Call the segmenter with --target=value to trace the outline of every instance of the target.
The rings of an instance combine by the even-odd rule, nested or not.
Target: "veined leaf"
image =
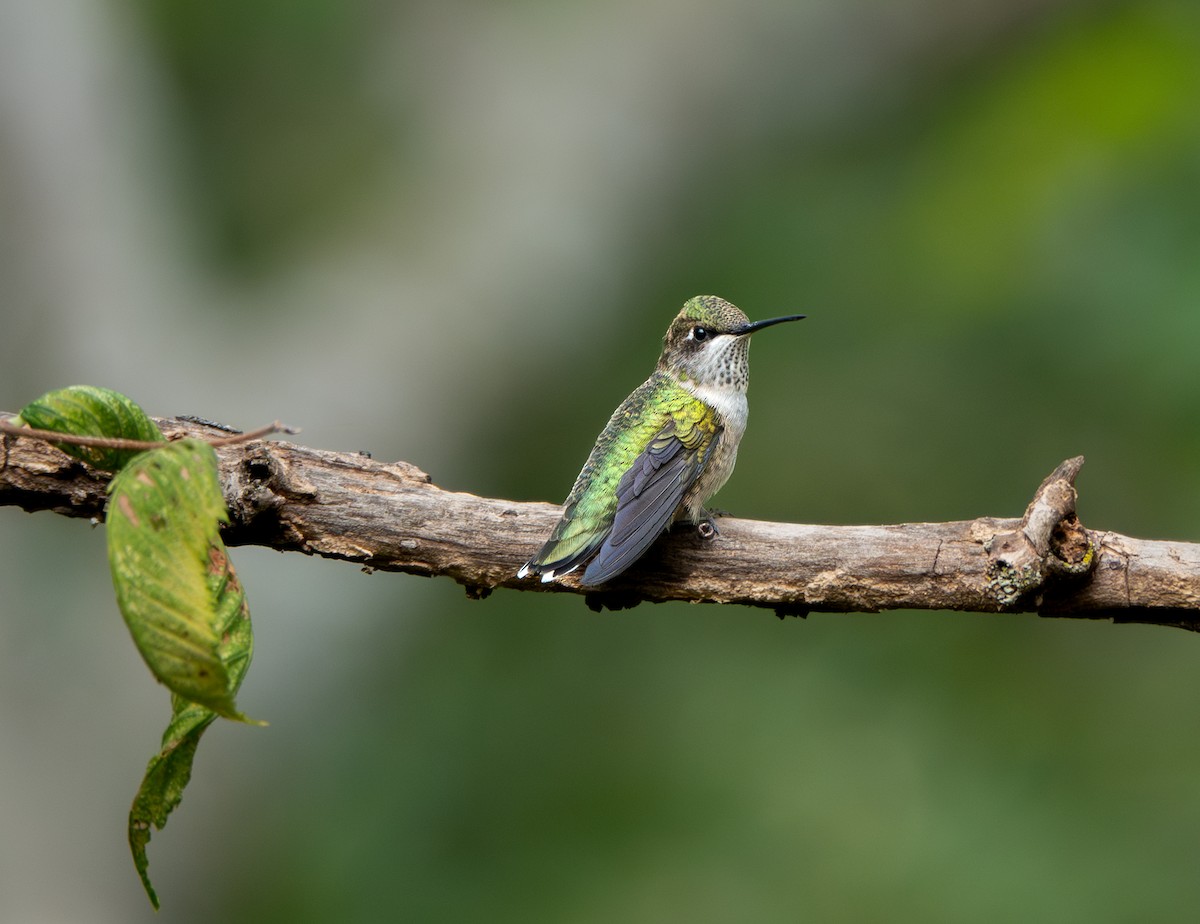
[[[227,521],[214,450],[204,442],[187,438],[138,455],[110,482],[107,527],[109,559],[118,605],[142,657],[157,679],[177,694],[230,719],[246,720],[233,703],[237,685],[232,668],[243,670],[252,650],[248,608],[218,532],[219,523]]]
[[[94,386],[78,385],[49,392],[24,407],[17,418],[32,427],[75,435],[104,437],[146,441],[162,441],[164,437],[158,427],[135,402],[118,392]],[[102,470],[117,472],[141,451],[135,450],[86,447],[60,443],[55,445],[68,454]]]
[[[153,905],[160,906],[149,878],[147,848],[153,829],[162,829],[180,800],[191,775],[193,758],[201,735],[218,715],[246,721],[233,702],[251,660],[253,641],[246,599],[218,533],[219,523],[227,520],[213,448],[197,440],[182,440],[137,456],[111,483],[108,519],[109,555],[118,602],[136,644],[155,676],[172,690],[172,717],[163,737],[160,752],[151,759],[129,814],[128,837],[136,868]]]
[[[161,830],[180,801],[191,776],[193,759],[201,736],[218,715],[212,709],[172,694],[172,718],[163,736],[160,751],[149,762],[143,779],[130,810],[128,824],[128,840],[138,874],[154,907],[159,908],[159,900],[149,878],[147,848],[153,829]],[[210,566],[207,583],[215,601],[219,622],[225,627],[217,653],[228,672],[232,695],[240,686],[250,662],[252,639],[244,593],[233,572],[222,543],[218,540],[210,551]]]
[[[155,909],[159,909],[159,899],[149,879],[146,848],[151,838],[151,827],[160,830],[166,825],[169,815],[177,806],[190,779],[193,760],[200,737],[217,716],[215,712],[173,694],[172,699],[173,712],[171,721],[164,733],[160,752],[151,758],[129,814],[128,837],[136,868],[147,894]]]
[[[247,722],[234,703],[251,658],[253,642],[247,603],[219,534],[219,524],[229,521],[219,482],[216,456],[211,446],[199,440],[182,440],[147,450],[113,449],[57,444],[61,450],[100,469],[116,472],[108,488],[107,531],[109,558],[117,602],[139,652],[155,677],[172,691],[172,716],[158,753],[150,761],[129,813],[128,837],[137,872],[155,909],[160,904],[148,876],[147,848],[152,830],[163,828],[187,787],[199,738],[218,715]],[[115,391],[89,386],[76,386],[47,393],[23,408],[17,420],[35,428],[70,434],[162,443],[162,433],[136,403]]]

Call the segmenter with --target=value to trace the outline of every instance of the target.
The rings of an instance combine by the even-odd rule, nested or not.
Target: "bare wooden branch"
[[[1076,515],[1074,481],[1084,459],[1066,460],[1042,483],[1022,518],[868,526],[816,526],[722,518],[719,538],[705,542],[690,527],[673,529],[633,568],[603,591],[583,591],[571,577],[549,584],[515,578],[517,570],[553,527],[561,509],[554,505],[495,499],[442,490],[421,470],[405,462],[385,463],[357,454],[329,452],[286,443],[260,441],[219,447],[223,485],[232,520],[224,535],[229,545],[253,544],[356,562],[365,568],[452,577],[478,598],[497,588],[583,593],[592,607],[624,608],[647,600],[737,603],[774,609],[780,615],[915,608],[991,612],[1036,612],[1046,616],[1098,618],[1200,629],[1200,544],[1137,539],[1082,527]],[[0,448],[0,504],[102,519],[107,477],[46,444],[4,436]],[[191,420],[158,420],[166,435],[228,436]]]

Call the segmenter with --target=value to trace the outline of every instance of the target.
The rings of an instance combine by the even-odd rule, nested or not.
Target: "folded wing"
[[[619,481],[617,488],[617,506],[610,531],[601,544],[595,557],[584,571],[581,582],[585,585],[598,585],[614,578],[635,562],[671,523],[688,490],[699,476],[717,439],[717,435],[703,427],[673,417],[635,460]]]

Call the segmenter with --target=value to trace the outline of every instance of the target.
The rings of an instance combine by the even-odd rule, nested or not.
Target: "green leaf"
[[[181,440],[140,455],[112,480],[108,516],[109,555],[118,602],[136,644],[155,676],[172,690],[172,718],[163,736],[160,752],[151,759],[129,813],[128,838],[138,874],[155,909],[160,905],[148,875],[147,847],[153,829],[162,829],[180,800],[191,775],[193,758],[201,735],[218,715],[246,721],[233,702],[249,665],[254,644],[245,595],[217,529],[228,518],[220,490],[215,452],[200,440]]]
[[[163,441],[163,435],[157,426],[136,403],[118,392],[93,386],[78,385],[49,392],[24,407],[17,418],[32,427],[75,435],[104,437],[146,441]],[[60,443],[55,445],[68,454],[102,470],[117,472],[141,452],[137,450],[85,447]]]
[[[245,720],[233,702],[237,684],[251,655],[252,639],[245,597],[219,536],[219,524],[228,520],[219,484],[215,451],[201,440],[184,439],[138,455],[110,482],[107,521],[109,559],[118,605],[142,657],[157,679],[177,694],[230,719]]]
[[[128,838],[137,871],[154,909],[159,909],[159,899],[149,879],[146,848],[151,838],[151,828],[162,830],[170,814],[181,801],[183,792],[191,776],[193,759],[200,737],[217,716],[214,712],[177,696],[172,696],[173,713],[171,721],[164,733],[160,752],[151,758],[129,814]]]

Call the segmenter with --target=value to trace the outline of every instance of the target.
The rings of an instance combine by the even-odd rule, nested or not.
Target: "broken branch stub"
[[[1088,574],[1095,566],[1096,556],[1094,543],[1078,519],[1076,511],[1077,493],[1073,483],[1084,462],[1082,455],[1064,461],[1042,482],[1016,528],[996,535],[984,546],[989,558],[987,573],[987,589],[1001,607],[1010,607],[1026,596],[1040,591],[1053,576],[1080,576]]]

